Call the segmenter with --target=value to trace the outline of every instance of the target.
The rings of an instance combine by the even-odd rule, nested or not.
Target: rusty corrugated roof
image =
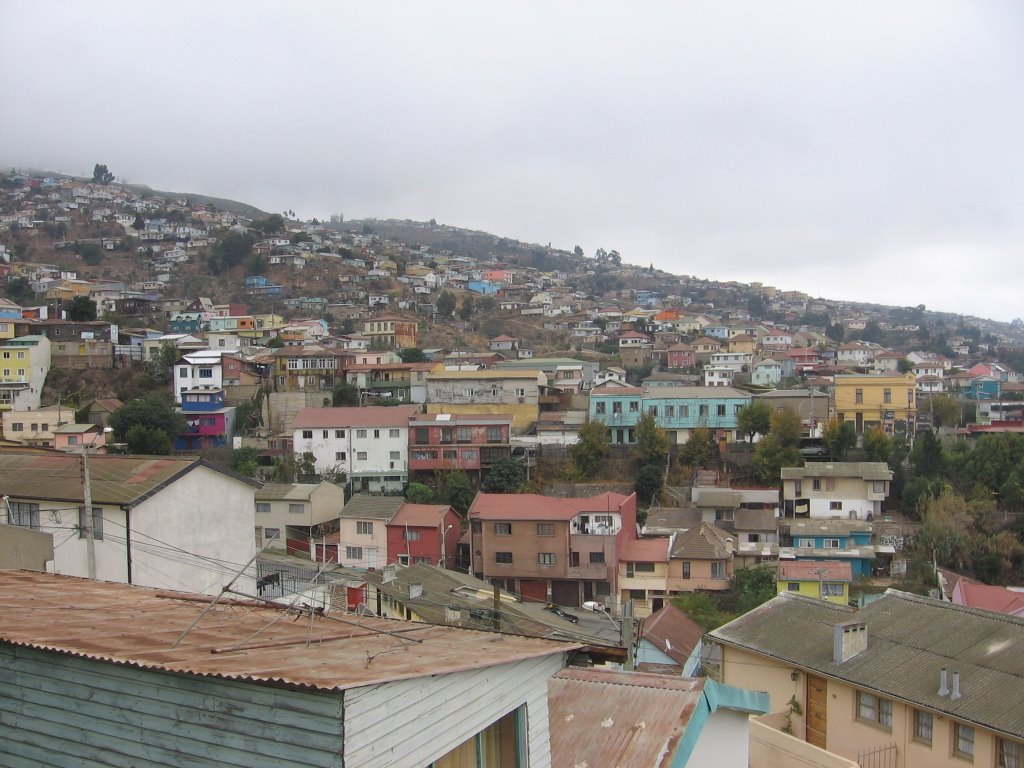
[[[280,609],[247,604],[216,605],[175,648],[174,643],[207,606],[205,597],[51,574],[0,570],[0,642],[57,652],[134,667],[315,690],[334,691],[404,679],[480,668],[574,650],[581,644],[505,635],[418,623],[342,614],[333,617],[282,617]]]
[[[548,681],[549,728],[551,736],[551,763],[553,768],[573,768],[579,766],[669,766],[702,695],[704,680],[645,673],[627,673],[608,670],[569,668],[562,671]]]

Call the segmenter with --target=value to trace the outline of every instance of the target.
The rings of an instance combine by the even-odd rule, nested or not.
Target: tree
[[[67,314],[68,319],[74,321],[89,321],[96,320],[97,316],[97,307],[96,302],[92,300],[86,295],[78,295],[72,301],[68,309]]]
[[[866,431],[863,436],[863,448],[866,460],[874,462],[885,462],[889,459],[892,449],[892,441],[881,427],[875,427]]]
[[[598,421],[590,421],[580,429],[578,441],[569,447],[569,451],[572,464],[582,479],[589,480],[599,476],[609,453],[610,447],[610,435],[606,426]]]
[[[823,432],[823,441],[829,453],[831,460],[842,461],[848,451],[856,447],[857,437],[853,422],[831,419],[825,426]]]
[[[104,185],[108,185],[115,180],[114,174],[109,171],[107,165],[103,164],[96,164],[94,167],[92,182]]]
[[[913,370],[913,364],[908,358],[904,357],[899,360],[897,364],[897,368],[899,373],[904,374],[909,372]]]
[[[20,305],[28,304],[34,301],[36,295],[32,288],[28,279],[23,277],[16,277],[10,279],[4,286],[4,293],[6,297],[13,302]]]
[[[430,487],[424,484],[415,482],[409,484],[406,489],[405,497],[408,502],[416,504],[431,504],[434,500],[434,492]]]
[[[103,258],[103,253],[101,247],[96,242],[86,242],[77,244],[76,251],[84,263],[90,266],[95,266],[102,262]]]
[[[141,214],[137,213],[131,226],[137,232],[141,232],[145,227],[145,222]]]
[[[453,294],[446,290],[441,292],[436,302],[437,315],[442,318],[450,318],[455,310],[456,304],[456,300]]]
[[[945,473],[946,461],[941,443],[932,430],[927,430],[918,435],[910,455],[910,459],[914,467],[915,476],[929,478],[937,477]]]
[[[584,252],[580,245],[575,245],[573,252],[577,258],[584,258]]]
[[[525,467],[523,463],[514,459],[508,458],[495,461],[483,481],[482,490],[491,493],[515,493],[525,484]]]
[[[669,452],[669,439],[665,430],[658,426],[654,414],[646,413],[638,421],[635,428],[636,441],[631,451],[632,457],[640,467],[651,464],[664,467],[666,458]]]
[[[466,295],[463,299],[459,312],[459,316],[462,320],[467,321],[472,317],[474,310],[474,297],[471,295]]]
[[[737,598],[737,610],[741,613],[746,613],[761,605],[776,596],[777,591],[774,571],[768,566],[763,564],[750,568],[742,568],[735,571],[732,580],[732,588]]]
[[[279,214],[275,213],[270,215],[265,219],[253,222],[253,228],[259,230],[265,235],[271,235],[283,231],[284,227],[284,218]]]
[[[285,343],[282,337],[278,336],[274,336],[266,342],[266,347],[272,349],[279,349],[284,347]]]
[[[706,467],[715,452],[715,447],[710,430],[704,427],[699,427],[691,430],[689,440],[679,449],[678,459],[681,464],[697,468]]]
[[[802,460],[799,453],[799,444],[801,429],[799,417],[790,411],[772,413],[772,427],[770,433],[758,443],[752,461],[755,478],[764,485],[778,485],[781,480],[780,469],[785,466],[802,466]]]
[[[359,405],[359,390],[355,385],[344,381],[337,384],[332,391],[332,405],[335,407],[350,407]]]
[[[953,398],[946,396],[938,396],[932,395],[929,400],[928,409],[933,415],[933,427],[954,427],[960,422],[961,416],[961,407]]]
[[[247,233],[232,231],[217,241],[213,247],[211,257],[211,268],[218,274],[241,264],[253,254],[254,238]]]
[[[409,363],[428,362],[427,358],[423,350],[417,347],[412,347],[399,350],[398,353],[403,363]]]
[[[754,401],[740,409],[737,419],[737,430],[746,437],[748,442],[752,442],[754,435],[766,435],[770,431],[772,410],[768,404],[762,401]]]
[[[147,427],[142,424],[135,424],[126,431],[124,440],[127,444],[128,453],[139,455],[169,455],[171,451],[171,440],[167,433],[160,429]]]
[[[130,452],[136,452],[136,447],[152,448],[158,444],[162,448],[164,444],[155,433],[160,432],[167,438],[166,450],[143,450],[142,453],[170,453],[170,440],[185,432],[185,421],[181,414],[177,412],[169,398],[161,394],[151,393],[127,403],[112,413],[109,422],[114,431],[115,440],[128,443]],[[135,430],[135,448],[129,434],[133,427],[143,427],[146,433]]]
[[[255,448],[247,447],[232,450],[230,468],[237,473],[247,477],[254,477],[258,468],[258,453]]]
[[[446,473],[443,483],[443,499],[464,517],[473,501],[475,493],[468,475],[463,470],[456,470]]]

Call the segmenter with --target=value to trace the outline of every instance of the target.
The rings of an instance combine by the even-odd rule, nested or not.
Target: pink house
[[[105,437],[102,427],[94,424],[84,424],[68,423],[55,428],[53,432],[55,449],[67,452],[81,451],[83,444],[95,447],[94,453],[105,452]]]
[[[439,565],[446,567],[456,562],[459,539],[461,535],[461,518],[452,507],[445,505],[403,503],[387,525],[387,563],[413,564],[418,562]]]
[[[952,600],[954,604],[984,609],[1018,617],[1024,617],[1024,591],[969,581],[961,577],[957,581],[952,594]]]

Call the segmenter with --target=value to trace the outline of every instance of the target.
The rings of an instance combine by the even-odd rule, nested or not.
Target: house
[[[742,690],[701,678],[678,677],[598,668],[575,668],[564,669],[549,680],[549,716],[551,739],[551,765],[555,768],[580,768],[584,766],[719,766],[723,768],[745,768],[749,767],[750,715],[766,713],[769,699],[764,693]]]
[[[184,355],[175,362],[173,375],[174,379],[173,390],[176,404],[180,406],[182,402],[182,396],[184,392],[206,390],[212,391],[223,390],[224,384],[222,360],[223,351],[219,350],[198,350]]]
[[[871,523],[854,520],[800,520],[784,520],[780,524],[780,541],[779,556],[780,562],[787,560],[810,561],[818,563],[825,561],[840,561],[850,563],[853,578],[874,575],[876,551],[872,544],[873,528]]]
[[[631,605],[633,616],[645,617],[662,609],[668,602],[670,595],[668,583],[669,571],[669,554],[672,541],[669,537],[641,538],[630,537],[625,539],[617,549],[618,561],[617,586],[618,590],[617,603],[622,606]]]
[[[53,447],[57,450],[71,452],[80,452],[84,446],[94,447],[97,452],[105,450],[106,436],[101,426],[89,423],[84,424],[72,423],[67,423],[53,429]]]
[[[388,562],[405,565],[420,563],[448,568],[456,565],[459,539],[461,535],[461,516],[449,505],[403,503],[386,525]]]
[[[615,604],[617,597],[613,594],[617,573],[617,539],[634,537],[636,498],[608,492],[591,498],[556,498],[530,494],[500,494],[478,493],[468,513],[471,535],[470,572],[526,599],[576,607],[589,600]]]
[[[703,377],[703,385],[706,387],[732,387],[737,371],[732,367],[713,365],[707,365],[702,369]]]
[[[418,323],[394,315],[381,315],[363,322],[363,335],[371,339],[371,346],[376,343],[386,348],[402,349],[417,347]]]
[[[666,368],[677,370],[693,368],[696,364],[696,357],[694,347],[688,344],[678,343],[667,347]]]
[[[488,340],[488,348],[492,351],[510,351],[517,350],[521,344],[521,340],[504,334]]]
[[[580,644],[377,618],[258,604],[254,601],[224,601],[213,610],[192,595],[29,572],[4,571],[0,577],[6,607],[0,619],[0,665],[21,683],[0,690],[0,709],[6,718],[17,717],[19,727],[6,729],[3,749],[34,765],[80,765],[115,760],[124,765],[155,765],[338,766],[353,768],[510,765],[550,765],[547,680],[563,668]]]
[[[783,362],[771,358],[767,358],[754,364],[751,373],[751,383],[758,386],[777,386],[781,381],[783,377]]]
[[[676,675],[689,676],[699,674],[702,642],[705,629],[669,601],[643,621],[636,653],[637,668],[641,671],[670,670]]]
[[[811,388],[799,389],[773,390],[752,395],[753,402],[766,402],[772,411],[779,412],[788,411],[796,415],[801,421],[805,436],[820,436],[820,430],[829,419],[830,399],[827,393]]]
[[[917,411],[915,394],[916,380],[912,372],[902,375],[858,374],[843,374],[834,376],[834,410],[837,420],[854,422],[857,435],[875,427],[881,427],[889,434],[903,432],[913,435]]]
[[[369,402],[379,399],[397,400],[415,403],[424,403],[427,395],[426,375],[436,366],[430,362],[413,363],[393,362],[391,363],[369,363],[348,365],[345,371],[345,380],[357,389],[360,397]]]
[[[354,358],[352,351],[341,347],[324,346],[319,344],[310,344],[301,346],[289,346],[273,351],[273,360],[274,382],[278,391],[291,392],[320,392],[331,393],[336,385],[342,381],[346,366],[351,365]]]
[[[593,386],[597,387],[607,383],[616,383],[626,386],[626,371],[622,368],[615,366],[612,366],[598,371],[594,374]]]
[[[88,459],[91,493],[96,577],[103,580],[161,588],[177,586],[197,593],[216,593],[253,554],[253,495],[256,482],[223,470],[200,459],[111,455],[91,455]],[[85,577],[88,572],[88,542],[83,507],[83,456],[58,452],[29,453],[16,451],[0,452],[0,495],[10,498],[5,510],[9,523],[55,534],[55,572]],[[236,582],[241,590],[254,583],[247,573]]]
[[[179,411],[185,419],[185,433],[175,436],[173,449],[177,452],[198,452],[206,449],[222,447],[230,443],[234,435],[235,427],[235,407],[226,405],[225,389],[208,385],[180,391],[181,405]]]
[[[2,435],[7,440],[29,446],[54,447],[55,437],[54,433],[59,427],[75,421],[75,410],[66,405],[62,406],[58,404],[31,410],[11,410],[2,412]]]
[[[548,379],[543,372],[535,370],[508,370],[498,369],[478,371],[446,371],[427,374],[427,413],[476,414],[504,415],[512,417],[513,428],[518,432],[524,432],[538,419],[540,388],[548,385]]]
[[[861,765],[932,766],[1007,766],[1019,764],[1024,751],[1024,712],[1012,703],[1024,696],[1024,684],[1018,671],[1024,663],[1024,620],[956,605],[891,589],[859,611],[821,600],[783,594],[708,634],[721,653],[721,678],[726,684],[768,692],[776,732],[787,723],[794,738]]]
[[[55,367],[76,369],[95,368],[113,368],[114,349],[117,339],[115,327],[108,322],[98,321],[34,320],[16,324],[24,333],[39,334],[43,335],[50,340],[51,364]]]
[[[812,598],[819,598],[845,606],[850,598],[850,588],[853,578],[850,562],[796,560],[779,562],[776,584],[778,593],[786,592]]]
[[[671,592],[688,592],[698,590],[718,591],[728,589],[734,568],[735,540],[729,533],[710,523],[703,522],[697,526],[675,536],[671,546],[667,589]]]
[[[11,410],[31,410],[39,408],[43,386],[51,365],[51,343],[45,336],[35,335],[28,335],[0,341],[0,413]]]
[[[809,462],[803,467],[785,467],[781,468],[783,511],[785,517],[834,518],[872,520],[881,517],[882,505],[888,495],[893,475],[886,462]]]
[[[123,406],[123,402],[115,398],[103,398],[94,400],[88,404],[87,417],[87,422],[104,427],[109,426],[109,418],[112,413]]]
[[[340,486],[324,481],[319,483],[266,483],[254,493],[256,546],[262,548],[285,550],[290,554],[303,553],[316,554],[309,543],[337,529],[338,516],[344,504],[344,491]]]
[[[293,447],[297,454],[312,453],[319,473],[329,469],[343,474],[353,489],[365,492],[401,492],[408,480],[409,419],[420,410],[414,404],[389,407],[378,406],[327,408],[303,408],[297,413],[293,422]]]
[[[511,452],[510,441],[512,417],[499,415],[455,414],[417,414],[409,419],[409,473],[432,473],[438,471],[458,469],[468,472],[481,479],[484,470],[489,468],[496,461],[510,458]]]
[[[950,600],[955,604],[982,609],[1024,618],[1024,592],[1018,587],[1008,587],[979,583],[961,576],[956,580]]]

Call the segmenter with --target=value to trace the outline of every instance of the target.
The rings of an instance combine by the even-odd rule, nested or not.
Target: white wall
[[[293,440],[295,453],[312,452],[316,460],[316,466],[318,470],[334,467],[350,475],[356,475],[366,472],[382,472],[398,474],[407,474],[408,462],[408,427],[383,427],[379,428],[344,428],[344,437],[336,437],[337,429],[312,428],[312,438],[302,438],[303,429],[294,429]],[[340,451],[346,455],[343,461],[335,457]],[[359,459],[359,452],[366,452],[366,459]],[[391,452],[397,452],[397,459],[391,459]],[[365,437],[358,436],[365,431]],[[397,431],[397,437],[390,436]]]
[[[232,577],[232,573],[248,562],[254,553],[254,487],[200,465],[130,511],[133,583],[144,586],[216,594]],[[253,594],[256,586],[252,577],[244,576],[234,584],[241,591]]]
[[[726,709],[718,709],[710,715],[703,729],[687,764],[697,766],[716,766],[716,768],[747,768],[749,748],[749,717],[747,713]]]

